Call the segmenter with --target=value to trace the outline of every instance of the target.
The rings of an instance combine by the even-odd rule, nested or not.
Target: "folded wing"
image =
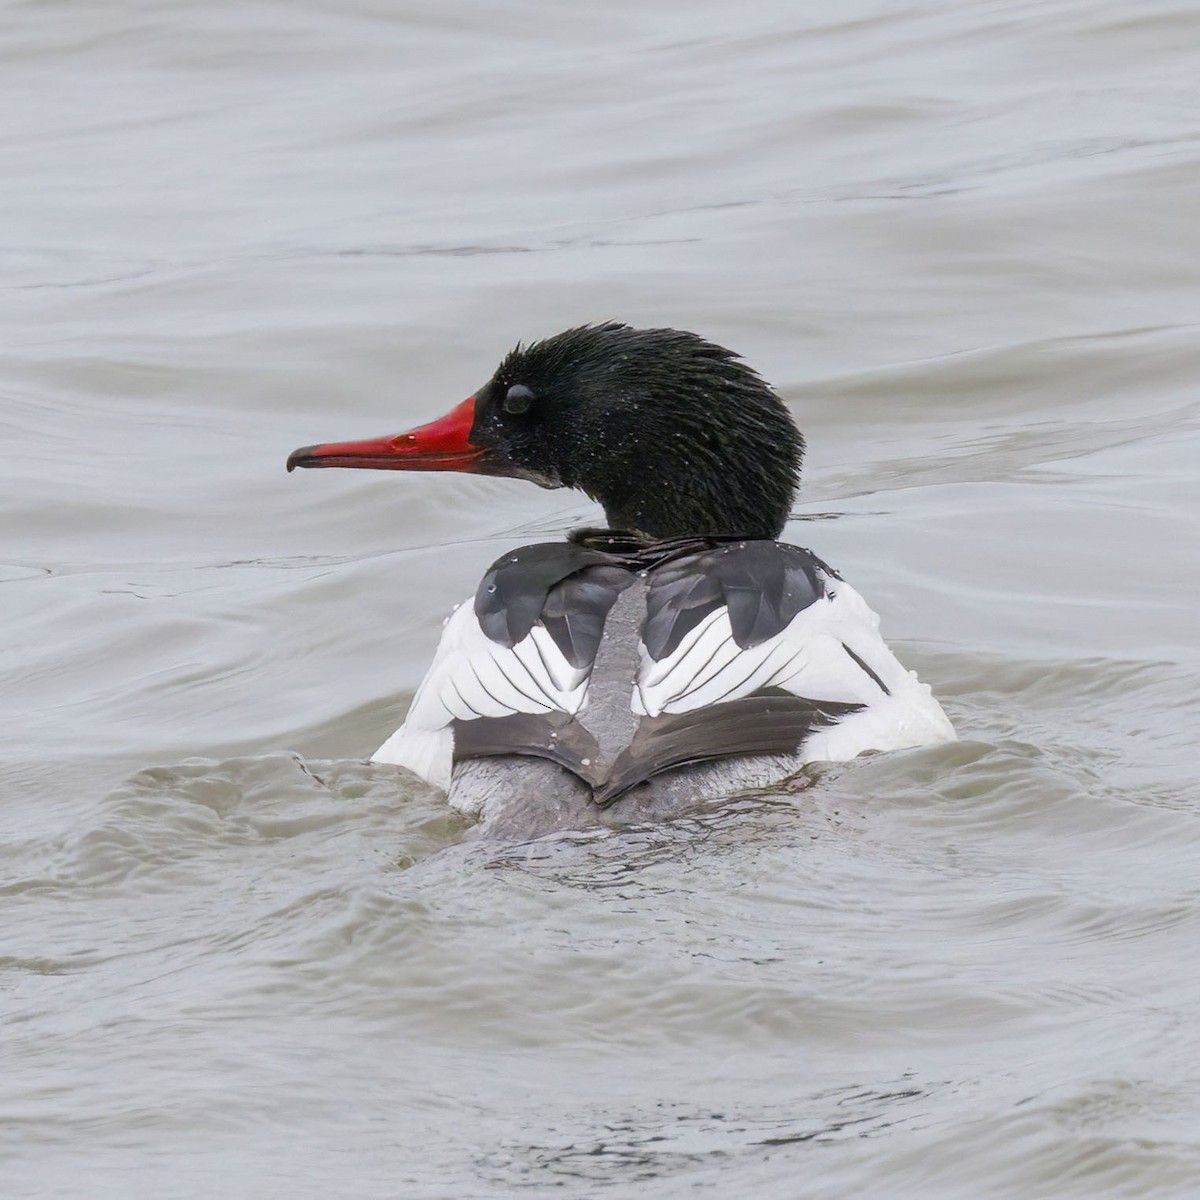
[[[512,647],[490,639],[483,631],[470,601],[459,606],[448,620],[432,666],[415,695],[404,725],[377,750],[371,761],[403,765],[439,787],[449,788],[454,756],[454,722],[491,718],[507,718],[517,714],[576,714],[585,701],[589,667],[572,667],[545,627],[537,623]]]

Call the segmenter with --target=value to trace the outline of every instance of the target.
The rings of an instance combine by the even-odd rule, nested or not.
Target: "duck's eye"
[[[532,391],[524,385],[516,384],[508,389],[503,404],[504,412],[511,415],[519,415],[528,411],[534,399]]]

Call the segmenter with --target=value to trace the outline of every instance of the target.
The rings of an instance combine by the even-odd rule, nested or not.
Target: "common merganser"
[[[566,540],[510,550],[489,568],[472,600],[456,607],[402,726],[374,753],[373,762],[401,765],[449,793],[451,804],[467,814],[529,833],[593,823],[603,813],[633,819],[742,789],[776,784],[810,761],[847,761],[868,750],[893,750],[954,740],[954,729],[928,687],[903,668],[878,634],[878,618],[839,574],[806,549],[779,542],[797,486],[804,442],[781,399],[738,356],[691,333],[609,323],[575,328],[510,352],[487,383],[441,419],[396,436],[298,448],[286,466],[466,472],[527,479],[544,488],[578,488],[603,506],[608,528],[576,530]]]

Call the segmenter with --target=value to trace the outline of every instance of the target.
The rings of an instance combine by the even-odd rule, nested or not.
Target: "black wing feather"
[[[863,705],[826,701],[812,701],[772,689],[768,692],[711,706],[693,712],[642,719],[630,745],[615,759],[602,785],[594,788],[594,798],[601,807],[612,803],[626,791],[660,773],[678,767],[728,757],[759,754],[795,754],[814,731],[831,725],[844,716],[861,710]]]

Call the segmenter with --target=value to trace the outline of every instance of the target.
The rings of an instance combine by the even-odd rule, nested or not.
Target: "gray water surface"
[[[1200,9],[1184,0],[783,3],[271,3],[8,3],[0,39],[0,433],[0,532],[0,1195],[62,1198],[643,1196],[1129,1198],[1200,1196],[1200,830],[1197,783],[1200,397]],[[407,774],[362,762],[401,719],[449,611],[501,551],[597,518],[583,497],[478,477],[283,473],[295,445],[397,431],[443,412],[482,382],[513,342],[601,318],[692,329],[742,352],[786,397],[810,443],[803,491],[788,537],[831,561],[868,597],[901,657],[934,686],[963,737],[959,744],[818,769],[804,791],[739,798],[668,825],[510,845],[480,841]]]

